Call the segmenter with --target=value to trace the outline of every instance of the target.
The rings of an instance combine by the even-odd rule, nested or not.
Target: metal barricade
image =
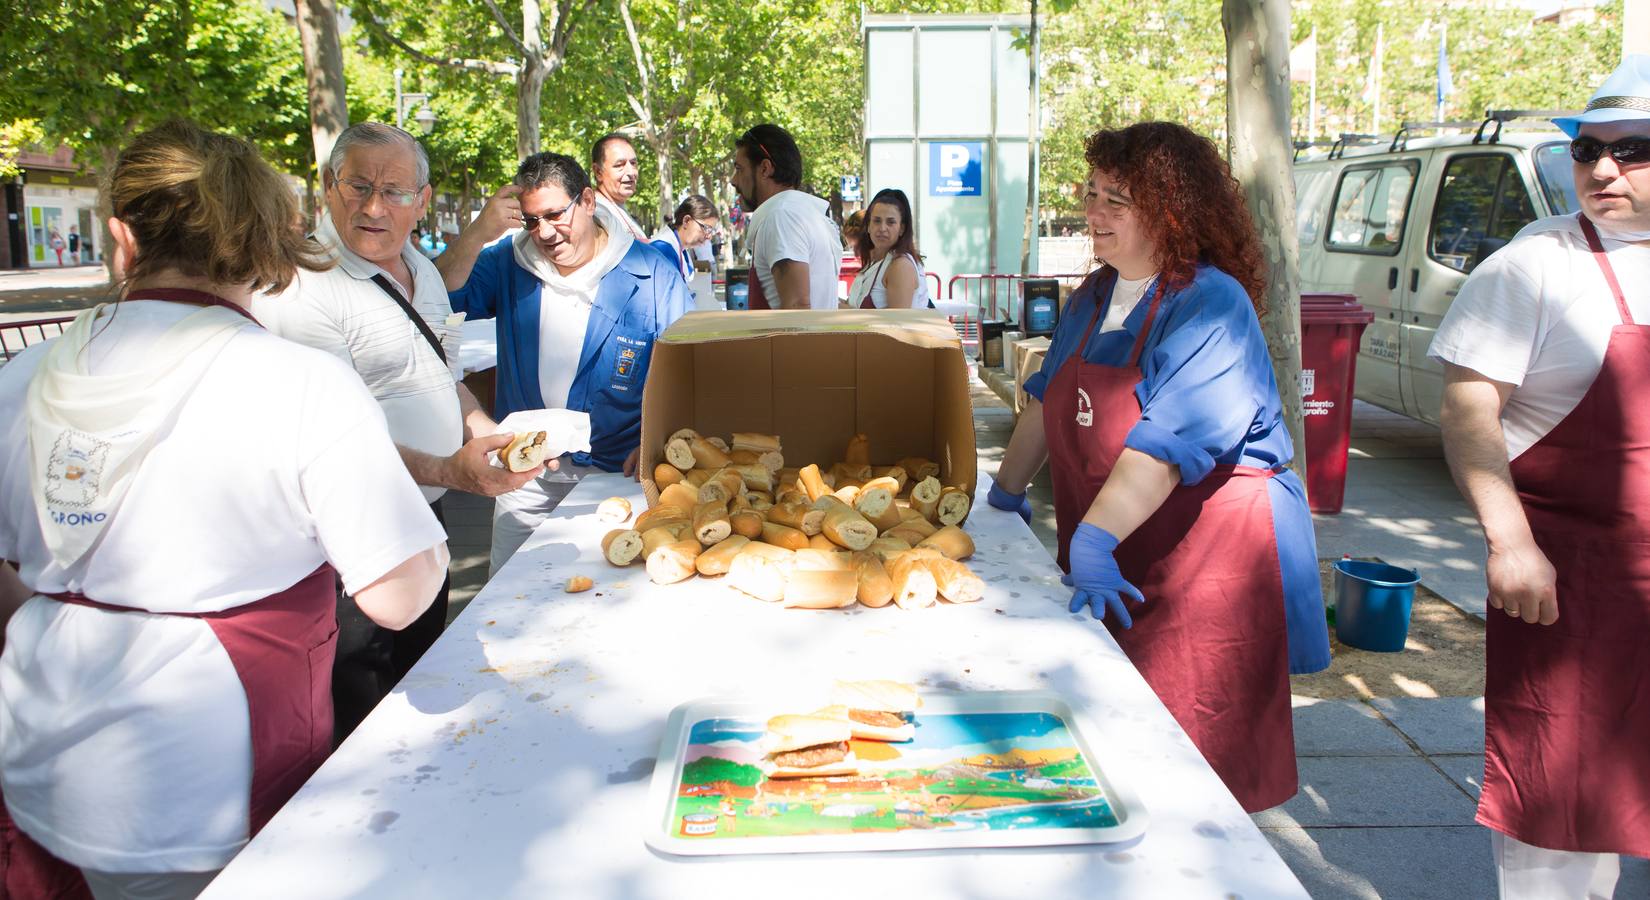
[[[978,319],[1006,321],[1017,320],[1020,289],[1020,283],[1029,279],[1056,279],[1068,286],[1074,286],[1086,277],[1086,273],[1067,273],[1063,274],[968,274],[952,276],[948,286],[948,299],[962,302],[975,310]]]
[[[74,320],[69,316],[0,323],[0,365],[8,361],[27,346],[42,342],[63,332],[65,326]]]

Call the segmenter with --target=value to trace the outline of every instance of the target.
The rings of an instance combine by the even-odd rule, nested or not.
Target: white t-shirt
[[[892,255],[886,256],[862,271],[856,277],[848,299],[851,308],[860,308],[868,297],[875,309],[888,309],[886,283],[887,270],[893,259]],[[903,254],[903,258],[909,260],[915,270],[916,284],[911,303],[911,308],[926,308],[930,299],[926,285],[925,274],[920,262],[910,254]]]
[[[274,334],[327,352],[352,365],[381,407],[394,443],[440,457],[451,456],[463,443],[463,420],[452,373],[401,308],[371,278],[380,274],[400,291],[400,284],[379,266],[356,255],[343,244],[330,217],[323,217],[316,230],[316,238],[331,250],[339,265],[323,273],[301,270],[286,292],[255,297],[252,312]],[[446,325],[452,311],[442,277],[434,265],[408,243],[400,254],[414,278],[410,303],[442,343],[450,361],[457,361],[461,328]],[[422,495],[433,504],[446,490],[437,486],[421,486]]]
[[[1138,280],[1123,279],[1119,274],[1112,288],[1111,301],[1101,325],[1099,334],[1123,330],[1128,316],[1143,298],[1147,288],[1157,276],[1155,273]]]
[[[632,236],[636,240],[648,243],[648,238],[644,229],[627,210],[597,190],[592,190],[599,208],[607,211],[617,225]]]
[[[1516,385],[1500,417],[1510,458],[1515,458],[1545,436],[1574,409],[1598,376],[1612,328],[1622,323],[1610,290],[1574,216],[1544,218],[1526,226],[1511,242],[1480,264],[1468,278],[1441,323],[1428,352],[1431,357],[1473,370],[1490,379]],[[1603,237],[1603,243],[1636,323],[1650,323],[1650,246],[1630,244]]]
[[[634,242],[611,210],[598,204],[594,217],[606,236],[604,244],[590,261],[570,274],[563,275],[547,260],[537,255],[531,240],[517,244],[517,253],[533,253],[530,270],[540,278],[539,384],[545,408],[558,409],[566,407],[569,393],[576,377],[591,314],[603,279],[619,264]]]
[[[100,602],[158,611],[207,612],[240,606],[284,590],[329,560],[354,592],[446,538],[389,441],[382,414],[354,371],[325,354],[248,327],[233,337],[141,464],[98,545],[66,571],[58,567],[45,546],[31,496],[27,419],[15,414],[0,422],[0,557],[19,563],[22,582],[39,592],[77,591]],[[78,866],[116,872],[207,871],[224,865],[247,841],[251,753],[246,699],[227,654],[201,618],[109,612],[36,596],[11,617],[0,662],[0,778],[7,806],[21,827],[53,853]],[[108,327],[89,343],[93,372],[134,367],[144,346],[197,307],[140,300],[121,304]],[[31,347],[0,369],[0,408],[18,411],[48,343]]]
[[[838,281],[842,249],[838,230],[828,215],[828,202],[798,190],[785,190],[770,197],[751,215],[748,230],[754,268],[770,307],[780,309],[780,298],[771,267],[781,260],[794,260],[808,264],[810,309],[833,310],[838,308]]]

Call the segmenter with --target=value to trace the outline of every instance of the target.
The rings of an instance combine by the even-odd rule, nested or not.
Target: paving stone
[[[1308,757],[1299,759],[1300,792],[1281,807],[1256,814],[1253,819],[1262,827],[1379,826],[1440,826],[1473,824],[1474,803],[1424,759],[1385,757]]]
[[[1360,701],[1318,700],[1295,697],[1293,715],[1295,747],[1299,757],[1348,756],[1413,756],[1414,752],[1398,731],[1386,722],[1372,709]]]
[[[1463,789],[1469,792],[1475,800],[1479,797],[1484,771],[1484,760],[1482,752],[1477,754],[1447,754],[1429,755],[1429,759],[1440,768]]]
[[[1484,748],[1484,698],[1447,697],[1443,698],[1381,698],[1371,701],[1372,705],[1395,726],[1407,735],[1427,754],[1447,754],[1482,753]]]
[[[1315,900],[1493,900],[1496,895],[1495,875],[1488,831],[1478,826],[1462,827],[1374,828],[1293,828],[1267,829],[1263,832]],[[1617,897],[1642,896],[1618,891]]]

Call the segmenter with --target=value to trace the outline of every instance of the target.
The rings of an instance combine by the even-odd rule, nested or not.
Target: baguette
[[[673,432],[667,440],[667,443],[680,439],[690,442],[702,436],[695,429],[688,427],[684,427]]]
[[[722,502],[701,503],[695,510],[693,518],[693,536],[703,545],[707,547],[720,543],[731,535],[731,525],[727,505]]]
[[[608,532],[601,541],[601,547],[604,557],[611,565],[626,566],[631,564],[642,554],[643,544],[641,535],[633,529],[620,528]]]
[[[951,603],[966,603],[975,602],[983,598],[984,588],[983,580],[973,573],[965,564],[949,559],[922,559],[922,564],[934,578],[938,594]]]
[[[685,476],[684,483],[691,487],[696,491],[700,487],[704,485],[714,473],[715,470],[707,468],[697,468],[686,471]]]
[[[766,557],[746,552],[736,554],[727,572],[727,581],[730,586],[754,598],[772,603],[779,603],[784,597],[787,580],[782,564]],[[758,546],[754,543],[746,546]]]
[[[794,503],[779,503],[767,511],[767,521],[799,530],[805,535],[819,534],[822,528],[825,515],[823,511]]]
[[[713,471],[726,466],[729,462],[727,454],[710,441],[701,437],[689,442],[690,451],[695,461],[695,467],[708,469]]]
[[[548,449],[546,445],[547,433],[542,431],[516,433],[504,449],[498,452],[500,463],[509,471],[517,473],[529,471],[542,464]]]
[[[922,557],[912,555],[918,551],[908,551],[887,563],[887,571],[891,581],[893,602],[903,609],[925,608],[934,605],[937,595],[937,587],[933,576],[922,562]]]
[[[971,496],[960,487],[947,487],[942,490],[936,509],[937,523],[946,526],[960,525],[966,520],[971,508]]]
[[[914,547],[926,539],[931,533],[904,526],[900,526],[885,533],[880,537],[900,542],[908,547]]]
[[[783,573],[788,574],[795,565],[796,551],[759,541],[751,541],[740,550],[738,556],[757,556],[779,565]]]
[[[816,501],[822,496],[830,492],[824,481],[819,468],[816,464],[810,464],[799,470],[797,479],[801,488],[807,495],[810,503]]]
[[[654,481],[657,487],[662,490],[672,484],[680,483],[686,478],[682,470],[668,462],[661,462],[656,465],[654,472]]]
[[[857,466],[869,466],[870,462],[869,439],[864,433],[854,435],[848,442],[842,459],[845,464]]]
[[[858,579],[856,573],[849,569],[825,571],[798,568],[792,572],[786,581],[782,603],[787,608],[832,609],[853,605],[857,600]]]
[[[741,465],[736,463],[729,467],[739,474],[743,481],[745,490],[771,491],[774,486],[773,474],[772,470],[762,464],[753,464]]]
[[[906,541],[896,537],[885,535],[872,542],[867,552],[875,553],[885,561],[912,549],[913,545]]]
[[[726,467],[713,474],[698,491],[698,502],[718,502],[726,504],[736,495],[742,495],[745,490],[745,484],[738,471],[730,467]]]
[[[696,571],[703,576],[719,576],[727,573],[739,552],[750,541],[744,536],[732,535],[703,551],[695,560]]]
[[[697,464],[691,449],[691,439],[685,438],[673,438],[665,445],[665,456],[668,463],[679,470],[686,471],[693,469]]]
[[[880,534],[898,526],[902,520],[891,488],[884,484],[879,484],[883,479],[868,483],[860,493],[854,504],[857,511],[875,526]],[[888,479],[886,484],[892,484],[892,480]]]
[[[771,509],[774,504],[772,493],[747,490],[744,495],[744,499],[751,509],[761,512]]]
[[[698,541],[689,539],[663,545],[647,555],[646,568],[651,580],[658,584],[670,584],[682,581],[694,575],[696,571],[695,563],[702,550]]]
[[[672,504],[661,504],[639,514],[632,526],[639,532],[645,532],[656,525],[666,522],[686,520],[690,518],[692,507],[685,507]]]
[[[691,537],[691,525],[684,520],[670,523],[657,525],[641,533],[642,543],[642,557],[647,560],[659,548]]]
[[[835,543],[850,550],[856,551],[867,549],[878,536],[876,527],[850,506],[839,504],[832,507],[825,512],[821,531]]]
[[[903,494],[910,480],[909,476],[905,469],[897,465],[886,467],[873,467],[873,480],[885,478],[892,479],[897,485],[893,491],[896,496]]]
[[[939,476],[940,470],[939,465],[925,458],[919,457],[908,457],[898,461],[896,465],[906,472],[910,481],[915,483],[920,482],[927,478]]]
[[[685,482],[671,485],[661,490],[658,505],[678,507],[690,511],[699,503],[699,492]]]
[[[775,471],[784,466],[781,443],[777,436],[756,433],[734,432],[732,436],[732,447],[734,451],[744,451],[756,454],[755,462]]]
[[[858,485],[850,483],[836,489],[830,494],[843,503],[851,506],[855,504],[863,489]]]
[[[729,452],[730,464],[735,465],[743,465],[760,464],[761,455],[753,450],[735,448]]]
[[[920,481],[912,490],[910,498],[911,508],[920,514],[931,523],[936,521],[938,502],[943,490],[941,485],[937,478],[930,476]]]
[[[730,527],[734,533],[749,539],[756,539],[760,537],[765,520],[761,513],[751,509],[743,509],[735,513],[731,513],[729,519]]]
[[[800,571],[853,571],[853,563],[851,554],[839,550],[834,546],[827,550],[808,548],[795,551],[794,562],[794,569]]]
[[[970,558],[975,553],[975,546],[970,536],[962,529],[954,525],[949,525],[938,530],[915,546],[919,549],[929,549],[936,550],[948,559],[963,560]]]
[[[621,523],[629,519],[632,511],[630,502],[622,497],[610,497],[599,504],[597,510],[597,517],[603,521],[613,523]]]
[[[869,464],[838,463],[832,466],[830,472],[834,485],[838,487],[851,484],[858,485],[873,478],[872,469]]]
[[[803,549],[809,546],[808,537],[800,530],[772,521],[763,523],[760,541],[791,550]]]
[[[870,608],[881,608],[893,601],[893,583],[886,570],[882,556],[872,551],[863,551],[852,554],[852,562],[858,579],[857,598],[861,604]]]
[[[725,454],[732,451],[727,441],[717,436],[709,436],[704,438],[713,446]]]
[[[809,548],[827,552],[836,552],[842,549],[832,541],[824,534],[809,535]]]

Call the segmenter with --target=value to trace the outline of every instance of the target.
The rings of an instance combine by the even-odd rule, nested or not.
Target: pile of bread
[[[863,434],[850,439],[842,460],[824,471],[816,464],[786,469],[779,438],[766,434],[734,433],[730,442],[684,429],[672,435],[652,476],[661,494],[629,527],[612,530],[601,540],[604,557],[615,566],[644,562],[651,580],[664,585],[697,576],[723,577],[728,585],[757,599],[799,608],[825,609],[853,606],[923,608],[943,599],[953,603],[974,602],[983,596],[984,584],[963,562],[975,552],[972,540],[961,527],[972,501],[965,489],[940,485],[937,463],[910,457],[890,466],[871,466],[869,442]],[[621,511],[604,504],[610,519]]]

